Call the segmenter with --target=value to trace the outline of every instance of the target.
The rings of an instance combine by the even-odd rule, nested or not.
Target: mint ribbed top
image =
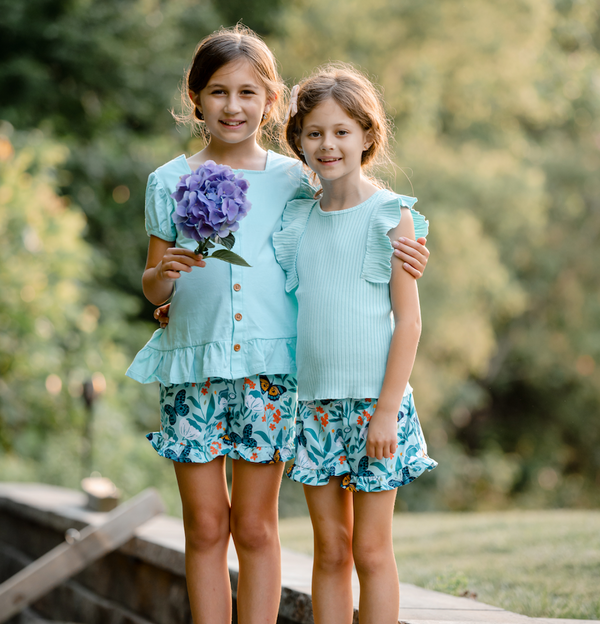
[[[326,212],[321,209],[318,199],[301,199],[288,202],[283,217],[283,230],[273,235],[277,259],[286,273],[286,291],[295,290],[298,303],[297,350],[299,400],[354,398],[377,398],[381,391],[393,329],[392,313],[389,289],[392,248],[387,232],[399,224],[401,217],[401,207],[410,208],[413,215],[416,237],[427,235],[428,222],[412,208],[417,199],[381,190],[364,202],[347,210]],[[407,385],[407,394],[413,390]]]

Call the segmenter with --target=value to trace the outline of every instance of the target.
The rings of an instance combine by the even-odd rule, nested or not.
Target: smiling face
[[[322,182],[331,182],[353,176],[360,177],[362,153],[372,144],[371,132],[366,130],[341,107],[334,99],[330,98],[320,104],[304,117],[302,125],[302,131],[297,144],[302,151],[308,165],[319,177]]]
[[[206,85],[197,96],[190,91],[190,97],[204,117],[204,121],[213,141],[231,144],[256,140],[256,135],[261,123],[263,115],[273,105],[266,88],[257,75],[250,62],[244,59],[223,65],[211,77]]]

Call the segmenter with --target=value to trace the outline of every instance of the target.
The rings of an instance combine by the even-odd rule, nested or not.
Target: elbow
[[[404,315],[395,320],[396,331],[400,330],[404,335],[413,337],[418,342],[420,338],[422,329],[422,324],[420,312],[414,315]]]
[[[422,329],[422,323],[421,316],[420,314],[412,321],[412,325],[414,333],[414,334],[417,340],[419,340],[421,335]]]

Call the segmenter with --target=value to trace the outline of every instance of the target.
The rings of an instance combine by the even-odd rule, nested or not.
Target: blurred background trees
[[[388,109],[396,124],[396,171],[381,172],[396,191],[419,197],[419,208],[430,220],[431,263],[420,283],[424,330],[412,384],[432,455],[441,466],[400,495],[400,506],[411,509],[475,509],[520,506],[597,506],[600,481],[600,277],[600,123],[600,6],[591,0],[537,0],[371,1],[368,11],[359,0],[238,1],[146,0],[34,0],[23,4],[0,0],[0,228],[5,242],[0,257],[2,334],[0,340],[0,473],[4,479],[32,479],[75,485],[80,475],[87,415],[80,397],[82,381],[94,379],[103,392],[95,407],[93,466],[131,493],[154,481],[173,501],[170,467],[156,458],[142,435],[158,423],[156,391],[122,377],[127,364],[155,327],[139,286],[147,242],[143,224],[143,195],[148,172],[179,153],[196,151],[201,144],[173,122],[170,109],[178,106],[178,86],[197,42],[214,29],[241,20],[267,38],[290,85],[327,60],[352,61],[382,86]]]

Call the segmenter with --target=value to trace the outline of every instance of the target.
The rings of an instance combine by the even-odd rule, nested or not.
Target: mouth
[[[341,161],[341,158],[319,158],[318,161],[324,164],[331,164],[336,162]]]
[[[219,120],[219,123],[224,126],[230,128],[238,128],[242,126],[245,122],[246,121],[240,120]]]

